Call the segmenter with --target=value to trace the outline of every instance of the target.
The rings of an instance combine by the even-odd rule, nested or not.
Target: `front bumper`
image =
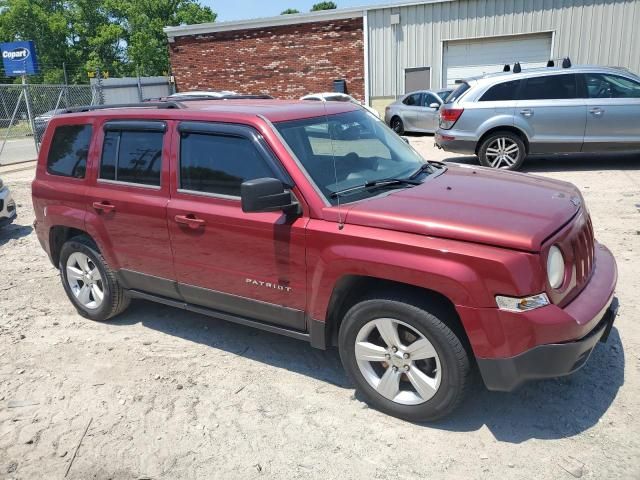
[[[7,187],[4,187],[0,192],[0,227],[3,227],[11,223],[16,219],[17,215],[16,205]]]
[[[602,315],[596,327],[584,337],[579,340],[563,343],[540,345],[511,358],[489,359],[477,358],[480,371],[487,389],[497,391],[512,391],[525,382],[531,380],[550,378],[568,375],[578,370],[585,364],[598,341],[606,342],[617,314],[618,308],[618,299],[613,297]]]

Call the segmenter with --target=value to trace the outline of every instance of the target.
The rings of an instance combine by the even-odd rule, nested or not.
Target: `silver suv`
[[[528,155],[579,152],[627,151],[640,150],[640,77],[624,69],[608,67],[586,66],[582,67],[533,69],[515,73],[506,72],[466,80],[454,90],[440,110],[439,128],[434,139],[437,146],[447,151],[478,155],[483,166],[512,170],[518,169]]]

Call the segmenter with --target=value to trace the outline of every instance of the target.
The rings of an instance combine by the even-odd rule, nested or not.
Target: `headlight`
[[[545,293],[544,293],[522,298],[502,296],[495,296],[496,302],[499,309],[514,312],[523,312],[549,305],[549,299]]]
[[[564,281],[565,271],[565,262],[562,253],[558,247],[554,245],[549,250],[547,261],[547,273],[550,286],[555,289],[560,287]]]

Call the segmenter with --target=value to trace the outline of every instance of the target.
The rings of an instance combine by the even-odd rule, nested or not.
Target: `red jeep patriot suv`
[[[337,346],[347,373],[370,404],[392,415],[416,421],[437,419],[451,412],[461,401],[476,364],[487,388],[508,392],[528,380],[566,375],[583,366],[597,342],[606,340],[616,315],[616,265],[610,250],[595,241],[589,214],[580,193],[572,184],[516,173],[426,161],[374,116],[354,104],[236,99],[232,100],[157,102],[116,108],[86,107],[53,117],[44,135],[33,191],[37,237],[60,273],[63,287],[80,315],[103,322],[123,312],[132,298],[145,299],[309,341],[315,347]]]

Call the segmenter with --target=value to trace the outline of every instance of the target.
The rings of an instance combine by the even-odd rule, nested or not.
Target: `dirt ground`
[[[64,478],[71,461],[69,479],[326,479],[503,478],[507,479],[640,478],[640,305],[635,298],[640,289],[640,156],[621,155],[608,157],[584,156],[531,160],[525,168],[533,173],[573,182],[583,190],[598,239],[612,249],[618,261],[620,312],[608,344],[599,344],[585,368],[568,378],[532,383],[512,394],[487,392],[479,381],[469,398],[452,417],[434,424],[412,424],[386,416],[363,405],[346,378],[336,351],[319,352],[302,342],[137,300],[127,312],[112,323],[93,323],[78,316],[65,296],[57,272],[48,261],[33,232],[30,191],[33,169],[0,173],[18,202],[18,222],[0,232],[0,478],[25,479]],[[429,158],[446,158],[446,154],[434,150],[432,137],[411,137],[411,142]]]

